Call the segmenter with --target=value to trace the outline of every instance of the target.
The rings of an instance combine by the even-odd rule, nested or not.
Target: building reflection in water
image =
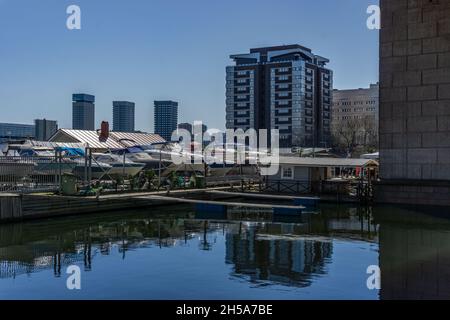
[[[276,236],[284,234],[281,229],[276,231],[268,225],[263,226],[243,227],[242,224],[238,233],[228,233],[226,236],[226,262],[234,265],[233,276],[248,275],[252,282],[267,281],[271,283],[278,283],[286,285],[307,286],[311,284],[310,277],[314,274],[318,275],[325,273],[325,266],[331,257],[332,251],[332,241],[322,241],[298,239],[291,235],[289,239]]]
[[[378,238],[377,227],[373,223],[371,210],[367,209],[347,207],[323,206],[320,211],[306,214],[299,218],[285,217],[278,217],[275,221],[271,215],[254,213],[244,214],[235,212],[226,217],[204,216],[197,216],[193,213],[154,215],[145,214],[127,215],[105,215],[94,217],[80,217],[0,226],[0,278],[8,278],[51,269],[56,277],[64,275],[65,267],[74,264],[84,266],[85,272],[95,268],[95,261],[104,255],[119,254],[126,260],[128,252],[139,249],[154,249],[188,245],[194,242],[199,250],[215,251],[218,235],[225,240],[225,262],[232,265],[232,277],[261,285],[274,284],[302,287],[310,285],[314,278],[327,273],[327,264],[331,263],[333,256],[333,239],[338,238],[376,242]]]

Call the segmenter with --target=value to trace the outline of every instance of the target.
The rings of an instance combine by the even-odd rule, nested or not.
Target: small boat
[[[80,178],[84,178],[86,173],[86,169],[90,169],[86,167],[86,160],[85,153],[82,149],[78,148],[59,147],[54,149],[60,152],[64,158],[68,158],[75,162],[75,166],[72,171],[73,174]],[[91,166],[90,171],[92,179],[96,179],[96,180],[108,177],[108,173],[113,167],[109,164],[98,161],[94,158],[91,162]]]
[[[94,159],[98,162],[105,163],[110,165],[113,167],[108,171],[108,175],[113,176],[124,176],[128,177],[129,176],[133,177],[143,170],[146,164],[140,163],[136,163],[132,161],[125,157],[114,154],[108,153],[104,154],[98,153],[93,155]]]
[[[46,147],[28,147],[24,145],[17,149],[20,157],[28,157],[37,164],[34,170],[33,175],[50,175],[52,176],[59,173],[63,174],[72,172],[76,165],[76,162],[70,159],[65,158],[57,159],[54,149]]]
[[[124,154],[126,158],[135,163],[140,163],[145,165],[145,169],[158,169],[161,161],[161,167],[165,167],[171,163],[171,160],[161,159],[158,157],[154,157],[144,151],[144,149],[138,146],[133,146],[135,147],[130,147],[122,149],[113,150],[112,153],[116,155],[123,156]]]

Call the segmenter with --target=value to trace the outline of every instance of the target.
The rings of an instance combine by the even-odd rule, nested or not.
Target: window
[[[292,167],[282,167],[281,177],[282,179],[286,179],[293,180],[294,178],[294,168]]]

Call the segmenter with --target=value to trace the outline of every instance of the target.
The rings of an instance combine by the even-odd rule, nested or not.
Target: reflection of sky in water
[[[0,299],[30,298],[79,299],[316,299],[450,299],[450,219],[443,210],[422,212],[415,209],[380,207],[365,209],[342,206],[322,205],[320,211],[293,219],[277,218],[275,223],[272,217],[239,213],[222,221],[204,217],[199,219],[187,208],[163,213],[121,213],[50,220],[0,226]],[[75,263],[82,268],[82,291],[70,291],[66,289],[66,266]],[[366,289],[367,266],[379,264],[381,269],[381,291]]]
[[[323,229],[324,235],[309,232],[315,222],[297,224],[269,223],[209,223],[206,227],[203,221],[192,219],[178,219],[150,220],[144,216],[134,220],[123,218],[117,222],[113,219],[106,223],[101,219],[58,233],[59,226],[52,227],[50,221],[46,222],[51,230],[46,233],[29,226],[11,233],[16,236],[25,230],[36,230],[34,241],[6,246],[0,242],[1,275],[0,284],[0,299],[24,298],[57,299],[111,299],[115,298],[144,299],[335,299],[343,298],[378,299],[378,291],[369,291],[366,287],[366,269],[368,265],[378,264],[378,244],[361,240],[350,240],[341,235],[331,237],[329,230]],[[72,263],[79,265],[82,270],[82,291],[70,291],[66,289],[66,266]],[[73,219],[83,221],[82,217]]]

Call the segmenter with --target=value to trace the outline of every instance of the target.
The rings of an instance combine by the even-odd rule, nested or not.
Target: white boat
[[[159,167],[160,161],[163,167],[171,163],[169,160],[159,159],[151,156],[140,147],[135,145],[134,147],[130,147],[122,149],[114,150],[112,152],[113,154],[121,156],[125,155],[126,158],[135,163],[139,163],[144,164],[146,169],[155,169]]]
[[[125,157],[114,154],[108,153],[106,154],[93,154],[94,159],[98,162],[105,163],[110,165],[113,167],[108,171],[108,175],[113,176],[124,176],[128,177],[129,176],[133,177],[143,170],[146,164],[140,163],[136,163],[132,161]]]

